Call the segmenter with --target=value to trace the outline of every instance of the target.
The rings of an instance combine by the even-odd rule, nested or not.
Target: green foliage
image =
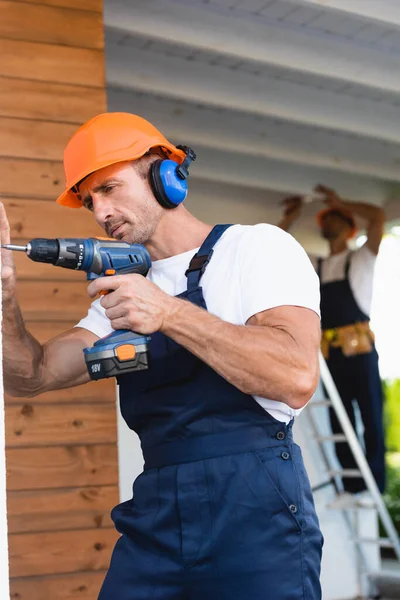
[[[387,467],[386,471],[387,481],[386,490],[383,496],[386,505],[399,535],[400,535],[400,454],[387,454]],[[385,536],[386,534],[381,526],[381,535]]]
[[[390,382],[383,382],[385,398],[384,409],[385,440],[388,453],[389,452],[400,452],[400,379],[396,379]]]
[[[396,380],[383,382],[385,399],[384,408],[385,441],[387,450],[386,459],[387,467],[386,471],[387,481],[386,489],[384,495],[384,500],[396,528],[400,536],[400,379],[394,379]]]

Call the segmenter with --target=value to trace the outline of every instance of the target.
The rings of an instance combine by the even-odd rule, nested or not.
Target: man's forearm
[[[384,222],[384,210],[380,207],[365,203],[353,202],[349,201],[341,200],[341,204],[346,208],[350,210],[360,217],[365,219],[369,222],[380,221]]]
[[[176,341],[208,364],[228,381],[245,393],[284,402],[293,408],[299,408],[309,400],[314,391],[317,374],[313,373],[302,350],[289,333],[280,327],[242,326],[230,324],[186,301],[174,298],[174,306],[163,325],[161,331]]]
[[[287,232],[289,231],[294,221],[294,219],[288,216],[284,216],[279,222],[277,225],[279,228]]]
[[[43,349],[39,342],[26,330],[20,310],[17,301],[13,298],[3,303],[3,316],[2,329],[3,351],[3,373],[5,390],[12,395],[19,396],[29,396],[33,395],[37,392],[40,385],[40,368],[43,358]]]

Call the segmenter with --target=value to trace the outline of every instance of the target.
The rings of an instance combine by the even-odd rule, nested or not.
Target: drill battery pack
[[[149,367],[149,351],[148,342],[151,340],[149,336],[137,334],[129,330],[120,330],[98,340],[91,348],[87,348],[83,350],[89,375],[92,380],[97,380],[112,377],[117,377],[126,373],[142,370],[147,370]]]

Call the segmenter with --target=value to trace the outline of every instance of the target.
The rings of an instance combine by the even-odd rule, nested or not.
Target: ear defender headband
[[[157,201],[165,208],[172,209],[180,205],[186,198],[188,189],[187,180],[189,173],[190,164],[196,159],[196,154],[190,147],[181,145],[176,147],[184,151],[186,156],[181,165],[175,161],[167,159],[160,159],[151,164],[149,175],[150,186]]]

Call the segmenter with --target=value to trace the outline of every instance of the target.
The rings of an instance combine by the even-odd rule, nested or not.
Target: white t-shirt
[[[201,280],[204,298],[209,312],[232,324],[244,325],[252,315],[271,308],[286,305],[292,305],[309,308],[319,314],[320,295],[318,278],[305,251],[294,238],[277,227],[265,223],[252,226],[234,225],[227,230],[214,246],[214,253]],[[154,262],[147,276],[150,280],[171,296],[177,295],[187,290],[187,280],[185,273],[191,259],[199,248],[187,252]],[[97,298],[92,304],[87,316],[75,326],[87,329],[100,337],[107,335],[113,331],[98,298]],[[256,401],[276,419],[288,423],[292,417],[301,413],[281,402],[255,397]]]
[[[355,251],[347,250],[323,259],[321,269],[321,282],[326,283],[343,280],[345,279],[345,268],[347,259],[350,254],[349,284],[355,299],[360,309],[368,316],[370,316],[373,287],[374,270],[377,256],[365,244]],[[318,269],[318,257],[310,255],[310,259],[317,272]]]

